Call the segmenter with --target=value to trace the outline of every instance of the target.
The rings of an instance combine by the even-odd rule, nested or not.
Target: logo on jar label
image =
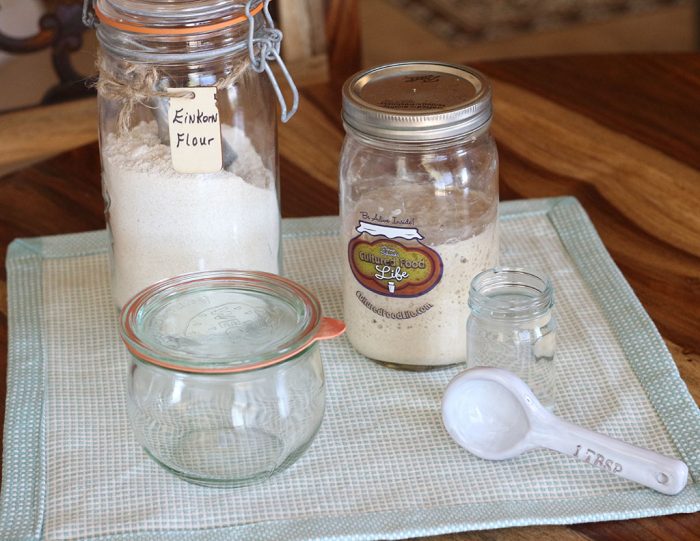
[[[349,264],[355,277],[365,288],[382,295],[396,297],[416,297],[426,293],[436,286],[442,277],[443,267],[442,261],[438,253],[420,242],[424,238],[416,228],[388,227],[361,221],[356,229],[359,234],[350,241],[348,247]]]

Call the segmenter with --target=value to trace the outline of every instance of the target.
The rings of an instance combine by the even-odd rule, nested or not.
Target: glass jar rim
[[[139,34],[160,35],[186,35],[221,30],[247,21],[245,4],[232,3],[227,0],[201,0],[197,2],[187,2],[191,7],[184,9],[169,2],[160,6],[152,1],[129,2],[128,9],[117,0],[96,0],[94,6],[95,14],[101,23],[123,31]],[[265,0],[259,0],[257,5],[251,6],[250,13],[253,17],[264,9]]]
[[[422,153],[426,151],[431,151],[448,148],[459,145],[467,144],[481,140],[485,136],[490,136],[490,126],[492,117],[483,124],[474,130],[463,132],[445,137],[426,138],[418,140],[404,139],[399,139],[366,133],[359,130],[344,121],[343,126],[346,133],[346,137],[353,137],[363,144],[371,146],[376,148],[409,153]]]
[[[129,352],[142,361],[173,370],[194,373],[231,373],[252,371],[277,364],[297,356],[318,340],[330,338],[343,333],[345,327],[342,322],[321,317],[321,306],[315,296],[302,286],[288,279],[266,272],[226,270],[189,273],[161,281],[145,289],[132,298],[122,309],[120,317],[120,335]],[[228,349],[222,356],[200,355],[157,344],[155,340],[148,337],[148,328],[160,314],[165,320],[165,308],[183,299],[187,302],[193,302],[195,296],[222,291],[275,300],[298,312],[296,324],[277,340],[270,340],[271,346],[238,357]],[[208,308],[209,315],[214,309],[230,306],[230,303]],[[219,316],[208,316],[208,323]],[[174,340],[187,340],[184,335]]]
[[[543,274],[530,270],[512,267],[497,267],[483,271],[475,276],[471,283],[469,293],[469,308],[477,315],[484,311],[493,317],[514,318],[523,319],[540,316],[550,310],[554,305],[554,289],[550,278]],[[502,296],[499,292],[505,289],[511,290],[515,289],[528,294]]]

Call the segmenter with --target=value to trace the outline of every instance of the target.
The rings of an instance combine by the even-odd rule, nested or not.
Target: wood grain
[[[358,0],[324,0],[326,11],[326,38],[330,46],[328,52],[330,76],[330,83],[333,88],[340,88],[346,79],[360,68],[362,60],[359,9]]]
[[[275,5],[281,28],[284,32],[282,50],[285,60],[297,83],[301,85],[323,82],[330,82],[333,87],[338,88],[348,76],[360,69],[361,59],[361,42],[358,0],[287,0]]]
[[[700,200],[700,171],[626,135],[604,126],[588,117],[516,86],[495,80],[495,105],[497,113],[492,127],[503,159],[501,178],[509,197],[538,197],[573,194],[581,200],[600,232],[601,237],[654,319],[658,321],[669,338],[680,343],[690,343],[700,351],[697,309],[676,312],[663,319],[656,317],[659,311],[664,311],[672,288],[680,292],[684,285],[696,290],[700,275],[694,264],[700,255],[700,247],[697,205]],[[537,133],[536,137],[511,137],[512,133]],[[640,248],[645,248],[646,260],[639,261]]]
[[[0,175],[5,174],[25,164],[43,159],[97,140],[97,107],[95,98],[88,98],[63,104],[34,108],[0,115]]]
[[[698,105],[698,87],[700,80],[698,53],[595,55],[578,56],[573,63],[570,57],[553,57],[544,62],[532,59],[490,62],[486,70],[495,80],[505,82],[546,97],[549,102],[558,104],[572,111],[578,112],[613,131],[626,135],[696,169],[700,168],[700,109]]]
[[[299,167],[313,184],[322,184],[333,189],[337,189],[338,158],[343,140],[343,135],[336,126],[330,124],[322,111],[312,105],[305,95],[301,95],[299,111],[288,126],[282,126],[279,131],[279,146],[282,159]]]
[[[589,537],[583,533],[575,531],[565,526],[555,526],[539,527],[531,527],[504,529],[499,529],[461,533],[421,538],[425,541],[529,541],[535,539],[539,541],[587,541],[595,538]]]
[[[298,85],[310,84],[316,82],[324,82],[329,79],[328,52],[325,29],[325,19],[324,0],[288,0],[284,2],[274,3],[278,26],[282,29],[284,36],[282,43],[282,53],[286,64]]]
[[[696,402],[700,400],[700,217],[700,129],[700,74],[700,54],[592,56],[501,61],[477,65],[494,80],[495,116],[493,127],[501,157],[501,199],[574,195],[581,201],[612,256],[660,330]],[[96,229],[103,226],[97,147],[94,143],[0,178],[0,250],[4,261],[5,248],[12,238]],[[337,164],[343,137],[339,94],[332,84],[304,86],[299,114],[287,125],[280,127],[280,168],[282,180],[282,207],[284,216],[337,214]],[[431,538],[457,541],[488,540],[678,540],[699,540],[700,518],[695,514],[566,526],[538,527],[463,533]],[[15,132],[23,152],[45,153],[44,141],[23,130],[21,117],[13,118],[15,128],[4,127],[0,116],[0,132],[12,139]],[[4,394],[7,331],[5,273],[0,270],[0,375]],[[71,109],[55,109],[50,116],[59,134],[69,129]],[[61,135],[50,134],[45,145],[54,151],[60,147]]]
[[[324,0],[287,0],[276,5],[279,25],[285,34],[282,43],[282,51],[286,61],[297,61],[326,53],[325,17]]]

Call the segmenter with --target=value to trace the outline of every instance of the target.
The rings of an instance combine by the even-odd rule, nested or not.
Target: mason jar
[[[469,297],[470,314],[467,324],[467,366],[471,368],[480,366],[501,368],[514,373],[528,385],[541,403],[550,410],[554,409],[556,398],[556,366],[555,362],[557,325],[553,311],[554,303],[553,285],[548,277],[530,270],[511,268],[493,268],[477,275],[472,282]]]
[[[422,370],[465,362],[466,338],[464,324],[469,314],[468,301],[469,284],[476,274],[497,264],[499,248],[498,221],[498,157],[495,143],[489,131],[492,113],[490,84],[483,74],[464,66],[427,62],[385,65],[357,74],[347,81],[343,90],[343,119],[346,131],[340,166],[340,208],[342,224],[344,317],[351,343],[358,352],[385,365],[398,368]]]
[[[154,1],[148,0],[86,0],[86,19],[94,18],[100,45],[98,95],[102,181],[107,226],[111,241],[112,294],[119,308],[136,292],[162,279],[187,272],[229,268],[280,272],[280,217],[276,109],[278,94],[284,122],[297,110],[298,94],[279,56],[281,33],[275,28],[267,10],[268,0],[233,3],[227,0]],[[293,95],[294,103],[287,108],[269,62],[279,62]]]
[[[135,297],[121,311],[121,336],[130,354],[127,387],[128,414],[135,438],[158,464],[184,480],[197,484],[216,487],[242,486],[263,480],[291,465],[309,447],[322,422],[325,404],[325,382],[319,342],[342,334],[345,326],[340,321],[322,317],[318,300],[300,285],[275,275],[260,272],[217,271],[192,273],[169,279],[149,287]]]

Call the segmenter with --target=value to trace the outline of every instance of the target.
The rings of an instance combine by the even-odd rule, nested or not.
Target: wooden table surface
[[[501,200],[572,195],[581,201],[611,254],[661,332],[696,402],[700,401],[700,53],[640,55],[603,55],[509,60],[476,64],[493,80],[495,114],[493,128],[501,156]],[[5,395],[7,347],[7,310],[4,262],[6,247],[13,238],[93,230],[104,227],[97,145],[92,143],[0,178],[0,394]],[[340,95],[327,84],[303,88],[298,116],[280,130],[283,216],[337,215],[337,163],[344,132],[339,118]],[[446,540],[639,540],[700,540],[700,515],[696,513],[625,521],[476,532],[439,537]],[[0,407],[0,420],[4,420],[4,398]],[[37,134],[35,144],[42,145],[42,134]],[[60,107],[51,113],[54,120],[61,111]]]

